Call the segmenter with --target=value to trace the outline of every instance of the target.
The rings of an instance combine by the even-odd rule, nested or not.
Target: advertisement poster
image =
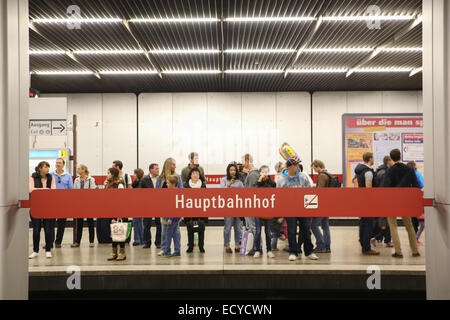
[[[363,162],[362,157],[365,152],[372,152],[374,155],[374,170],[383,163],[383,158],[390,153],[391,149],[399,149],[402,153],[402,162],[415,161],[419,171],[423,174],[423,118],[422,114],[343,114],[343,175],[344,186],[352,186],[352,180],[354,176],[354,170],[358,164]]]

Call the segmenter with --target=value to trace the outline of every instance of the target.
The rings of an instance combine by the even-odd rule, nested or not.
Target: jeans
[[[143,234],[144,227],[143,222],[143,218],[133,218],[134,236],[134,242],[141,244],[143,244],[144,243]]]
[[[273,249],[277,248],[278,240],[281,235],[283,231],[282,229],[282,225],[280,223],[279,225],[279,230],[277,230],[273,232],[272,233],[271,248]],[[274,225],[275,225],[277,218],[274,218],[271,223]]]
[[[80,244],[81,242],[83,229],[84,219],[82,218],[78,218],[76,219],[77,223],[77,238],[76,243]],[[95,232],[94,231],[94,222],[92,218],[87,218],[88,227],[89,233],[89,243],[94,243]]]
[[[256,236],[256,219],[260,219],[259,218],[251,217],[246,217],[245,220],[245,224],[248,231],[248,232],[253,233],[254,236]]]
[[[174,253],[179,254],[180,252],[180,241],[179,222],[181,221],[179,221],[169,225],[169,224],[166,225],[165,232],[165,246],[163,247],[163,251],[165,255],[169,255],[171,252],[171,243],[173,238],[174,246]]]
[[[294,218],[290,217],[286,218],[288,233],[289,253],[297,256],[303,242],[303,248],[306,257],[313,253],[313,246],[311,240],[311,226],[312,218]],[[299,221],[300,227],[300,233],[297,241],[297,221]]]
[[[234,234],[235,246],[236,246],[240,243],[242,235],[242,222],[240,218],[234,217],[225,217],[224,220],[224,243],[225,247],[230,245],[231,235],[231,229],[233,226],[234,230]]]
[[[266,219],[256,218],[256,232],[254,240],[254,245],[253,249],[256,251],[262,252],[262,226],[264,226],[265,238],[266,244],[266,248],[267,252],[270,252],[272,248],[271,241],[271,232],[270,228],[272,221],[272,219]]]
[[[367,252],[371,250],[371,246],[370,241],[373,230],[375,226],[376,220],[378,218],[366,217],[362,217],[361,219],[360,217],[359,228],[359,235],[363,253]]]
[[[36,219],[30,216],[32,224],[33,232],[33,252],[39,253],[40,233],[43,224],[45,236],[45,247],[46,252],[49,252],[53,246],[53,242],[55,237],[55,219]]]
[[[66,220],[65,218],[63,219],[58,219],[56,220],[57,228],[57,232],[56,237],[55,244],[61,244],[63,239],[65,228]]]
[[[316,239],[316,244],[317,248],[322,249],[329,249],[331,240],[330,235],[329,222],[329,218],[327,217],[313,217],[312,220],[311,230],[313,233]],[[319,226],[321,226],[323,233],[320,231]]]
[[[188,247],[193,249],[194,245],[194,233],[197,232],[198,234],[198,244],[199,248],[203,248],[204,246],[205,223],[202,219],[201,219],[198,219],[196,222],[199,226],[194,228],[195,221],[191,220],[186,222],[187,231],[188,235]]]
[[[148,218],[143,218],[143,243],[146,245],[151,246],[151,224],[153,219],[155,220],[156,231],[155,242],[154,244],[157,246],[161,246],[161,236],[162,230],[160,218],[154,217],[156,218]]]
[[[391,238],[390,229],[388,225],[384,226],[385,229],[382,229],[382,227],[380,227],[378,233],[376,233],[374,237],[376,238],[376,240],[382,241],[384,238],[384,243],[386,243],[386,244],[391,242]]]

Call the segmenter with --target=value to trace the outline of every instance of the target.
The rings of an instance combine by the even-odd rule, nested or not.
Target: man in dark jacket
[[[386,187],[407,187],[405,188],[412,187],[418,188],[420,187],[414,170],[401,162],[401,153],[399,149],[395,149],[390,152],[390,156],[394,163],[395,164],[386,171],[383,186]],[[388,217],[388,221],[391,233],[392,239],[394,243],[395,252],[392,256],[394,257],[403,258],[397,227],[397,217]],[[412,224],[411,217],[403,217],[403,221],[408,234],[411,249],[414,257],[420,256],[417,246],[414,228]]]
[[[375,175],[374,171],[371,167],[374,163],[373,153],[369,152],[363,153],[363,158],[364,164],[358,164],[355,169],[355,173],[358,181],[358,188],[372,188],[372,184]],[[379,255],[379,252],[371,249],[371,245],[370,241],[373,230],[376,222],[376,218],[370,217],[361,217],[360,220],[359,233],[360,241],[362,248],[362,255]]]
[[[155,188],[156,180],[159,175],[159,168],[158,164],[152,163],[149,167],[149,171],[150,171],[149,175],[144,176],[141,181],[141,188]],[[143,234],[144,244],[143,248],[151,248],[151,227],[152,217],[147,217],[143,219],[144,229]],[[161,248],[161,225],[160,218],[155,217],[156,235],[155,240],[155,244],[157,248]]]
[[[386,217],[377,218],[377,224],[374,229],[371,241],[372,245],[376,247],[376,243],[377,239],[380,243],[383,239],[387,247],[393,247],[393,244],[391,242],[391,238],[389,226]],[[388,168],[392,166],[393,162],[389,155],[383,158],[383,163],[377,168],[376,175],[374,181],[374,185],[377,187],[383,187],[384,183],[385,174]]]

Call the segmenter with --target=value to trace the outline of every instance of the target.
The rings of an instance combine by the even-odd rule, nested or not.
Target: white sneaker
[[[291,261],[295,261],[297,258],[298,257],[292,254],[290,255],[289,256],[289,260]]]
[[[163,253],[163,251],[161,251],[156,255],[161,256]]]
[[[255,258],[259,258],[261,255],[262,254],[258,251],[256,251],[253,256]]]
[[[46,258],[52,258],[52,254],[49,250],[47,253],[46,251]]]
[[[267,257],[270,258],[275,258],[275,256],[270,250],[267,254]]]
[[[307,256],[306,257],[311,260],[318,260],[319,258],[313,253]]]
[[[37,252],[33,252],[29,257],[29,259],[33,259],[38,257],[38,253]]]

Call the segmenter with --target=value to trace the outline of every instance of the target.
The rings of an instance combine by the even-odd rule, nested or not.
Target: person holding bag
[[[111,221],[112,248],[112,255],[106,260],[111,261],[115,260],[117,261],[121,261],[126,259],[125,248],[125,242],[127,238],[128,229],[129,225],[121,222],[124,221],[128,222],[127,218],[119,218],[113,219]],[[107,178],[105,185],[105,189],[124,189],[123,181],[119,176],[119,170],[115,168],[109,168]],[[122,238],[120,239],[117,238],[118,233],[114,231],[122,231]],[[120,246],[120,251],[118,255],[118,246]]]
[[[189,253],[193,252],[194,244],[194,233],[197,232],[198,236],[198,246],[201,253],[205,253],[204,247],[204,243],[205,225],[208,221],[208,218],[183,218],[187,228],[188,238],[188,248],[186,252]],[[206,185],[202,178],[201,172],[199,168],[195,167],[190,170],[190,171],[187,177],[187,180],[184,185],[185,188],[206,188]]]
[[[41,228],[43,224],[45,235],[45,242],[46,258],[52,258],[51,250],[55,236],[55,219],[38,219],[34,218],[30,215],[33,231],[33,253],[29,256],[30,260],[38,257]],[[42,189],[47,190],[52,189],[56,189],[56,185],[55,181],[53,177],[49,172],[50,167],[49,163],[45,161],[41,161],[35,169],[35,171],[29,179],[29,189],[30,193],[37,189]]]
[[[74,184],[74,189],[95,189],[97,188],[94,177],[89,176],[89,172],[86,165],[81,164],[77,166],[77,173],[79,176],[75,179]],[[77,225],[76,240],[70,247],[74,248],[80,247],[82,237],[84,218],[76,218]],[[87,221],[89,233],[89,247],[94,247],[94,239],[95,235],[94,226],[94,222],[93,218],[87,218]]]
[[[230,246],[231,238],[231,229],[233,226],[234,230],[235,252],[240,252],[241,246],[240,246],[242,235],[242,222],[240,218],[236,217],[224,217],[224,245],[226,253],[234,253]],[[226,171],[226,175],[220,181],[220,188],[245,188],[240,178],[240,174],[237,167],[235,163],[230,163],[227,167]]]

